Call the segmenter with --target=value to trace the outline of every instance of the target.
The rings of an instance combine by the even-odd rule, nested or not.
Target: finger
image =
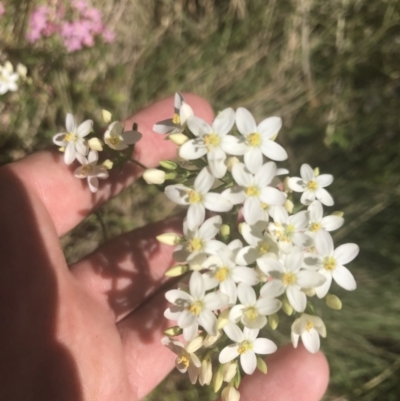
[[[64,234],[75,226],[96,207],[119,193],[141,175],[142,170],[132,163],[127,163],[121,171],[110,173],[110,178],[101,182],[100,189],[96,194],[92,194],[87,186],[86,180],[77,179],[73,173],[74,167],[64,165],[63,156],[57,151],[41,151],[18,162],[3,167],[3,169],[16,175],[30,191],[35,191],[44,204],[52,218],[59,236]],[[143,138],[137,143],[133,157],[141,163],[148,167],[156,166],[161,159],[168,159],[176,157],[176,148],[171,141],[165,141],[165,136],[154,133],[151,128],[155,122],[170,117],[173,111],[173,96],[156,103],[137,113],[126,121],[126,130],[131,129],[133,121],[137,123],[139,131],[143,134]],[[193,107],[195,114],[207,121],[212,119],[213,113],[209,104],[203,99],[195,95],[185,94],[186,101]]]
[[[181,233],[182,219],[179,215],[167,220],[155,223],[130,232],[116,238],[89,255],[84,259],[70,267],[71,271],[90,296],[98,301],[118,321],[131,312],[147,298],[153,294],[166,281],[165,272],[173,263],[172,254],[174,247],[163,244],[156,240],[156,236],[166,232],[172,232]]]
[[[264,375],[258,372],[244,378],[240,387],[241,401],[267,401],[272,399],[276,401],[319,401],[327,388],[329,372],[327,361],[322,353],[310,354],[301,344],[297,350],[289,345],[280,349],[274,354],[267,358],[268,374]],[[149,302],[144,304],[131,315],[122,321],[118,325],[124,348],[128,369],[129,379],[135,394],[135,399],[140,399],[153,389],[168,373],[173,368],[176,356],[168,349],[160,343],[164,330],[171,324],[162,316],[167,304],[161,292]]]

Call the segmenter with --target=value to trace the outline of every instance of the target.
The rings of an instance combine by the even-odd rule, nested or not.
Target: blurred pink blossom
[[[3,3],[4,2],[0,2],[0,18],[3,14],[4,16],[5,11],[5,7]]]

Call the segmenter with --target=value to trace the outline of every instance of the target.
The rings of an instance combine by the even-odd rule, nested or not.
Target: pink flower
[[[5,7],[3,3],[4,2],[0,2],[0,16],[4,15],[5,11]]]
[[[72,7],[81,12],[85,11],[88,6],[87,2],[84,0],[73,0],[71,4]]]
[[[102,34],[102,39],[103,37],[104,42],[108,43],[112,43],[115,39],[115,32],[112,31],[107,28],[105,28]]]

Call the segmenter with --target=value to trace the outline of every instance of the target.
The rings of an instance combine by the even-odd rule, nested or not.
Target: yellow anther
[[[121,142],[121,138],[118,136],[110,136],[110,137],[106,139],[106,142],[110,144],[111,145],[115,146],[119,144]]]
[[[248,351],[252,349],[253,349],[253,344],[250,342],[246,340],[242,342],[238,348],[238,352],[239,354],[243,354]]]
[[[309,331],[313,328],[314,328],[314,324],[312,322],[308,321],[307,320],[306,326],[306,330]]]
[[[198,316],[202,310],[203,309],[203,305],[201,301],[196,301],[187,308],[188,311],[196,316]]]
[[[244,313],[248,319],[252,321],[256,319],[259,314],[256,308],[252,307],[248,307],[244,312]]]
[[[201,250],[203,246],[202,241],[198,238],[194,238],[190,240],[189,239],[186,249],[190,252],[200,251]]]
[[[260,192],[257,186],[250,186],[246,188],[245,192],[247,196],[253,196],[258,197],[260,193]]]
[[[292,273],[288,272],[290,273],[285,273],[282,278],[282,281],[284,285],[289,286],[287,285],[292,285],[296,283],[296,276]]]
[[[331,257],[325,257],[323,261],[323,265],[326,270],[330,271],[334,270],[336,266],[336,262],[335,258]]]
[[[72,141],[76,141],[78,138],[76,134],[72,133],[67,133],[65,134],[63,139],[68,142]]]
[[[178,124],[176,125],[180,124],[181,120],[180,119],[180,115],[176,113],[175,113],[172,119],[173,124]]]
[[[270,249],[270,245],[268,243],[264,242],[262,243],[258,246],[258,250],[261,255],[262,255],[266,254],[269,250]]]
[[[87,175],[92,172],[94,167],[92,165],[88,164],[89,165],[83,165],[82,168],[82,173],[86,175]]]
[[[252,133],[248,135],[247,136],[247,140],[249,145],[252,146],[259,146],[261,143],[262,136],[258,133]]]
[[[261,208],[264,210],[269,210],[270,206],[268,204],[261,202]]]
[[[219,145],[220,143],[220,137],[213,133],[212,134],[208,134],[204,135],[204,141],[208,149]]]
[[[198,203],[202,201],[202,195],[192,190],[188,190],[187,193],[189,197],[189,203],[193,204]]]
[[[318,183],[317,182],[312,180],[307,183],[307,189],[311,191],[315,191],[318,187]]]
[[[186,369],[187,368],[189,367],[190,361],[187,355],[182,354],[177,357],[177,365],[184,365]]]
[[[309,231],[314,232],[315,232],[319,231],[322,227],[323,226],[319,223],[311,223],[309,226]]]
[[[221,267],[223,268],[219,268],[215,273],[214,278],[221,282],[225,281],[229,274],[229,269],[226,267]]]

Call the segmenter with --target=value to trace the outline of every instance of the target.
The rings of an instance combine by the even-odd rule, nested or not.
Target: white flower
[[[323,208],[321,202],[317,200],[315,200],[308,206],[309,216],[310,217],[308,226],[307,231],[313,235],[315,235],[318,231],[322,229],[328,231],[333,231],[339,228],[343,225],[344,221],[343,217],[335,215],[331,215],[323,217]]]
[[[233,306],[230,312],[229,317],[230,320],[236,323],[240,320],[244,326],[250,329],[260,329],[267,324],[267,316],[277,312],[282,307],[282,302],[275,298],[269,292],[269,296],[257,299],[254,289],[245,283],[240,283],[238,286],[238,295],[240,304]]]
[[[99,185],[98,179],[106,179],[109,175],[107,169],[101,165],[97,165],[98,157],[97,152],[92,150],[89,153],[87,158],[77,153],[78,160],[83,165],[76,169],[74,173],[76,178],[86,178],[90,189],[93,193],[97,192]]]
[[[264,297],[271,293],[276,296],[286,292],[287,297],[290,304],[297,312],[302,312],[306,309],[307,299],[306,294],[301,290],[318,287],[325,282],[324,276],[314,271],[306,270],[301,270],[303,262],[304,256],[303,252],[295,251],[285,256],[283,264],[275,259],[263,258],[258,260],[258,265],[261,271],[266,274],[273,277],[273,280],[266,283],[261,289],[260,294]]]
[[[8,61],[3,65],[5,66],[0,66],[0,95],[2,95],[8,92],[9,91],[17,91],[18,87],[17,82],[19,78],[19,77],[18,73],[14,72],[14,70],[12,64]]]
[[[233,155],[242,155],[245,149],[244,144],[237,138],[231,135],[227,135],[234,123],[235,119],[235,114],[232,108],[227,108],[218,114],[211,126],[199,117],[193,116],[189,118],[187,122],[190,130],[197,138],[188,141],[181,146],[179,150],[179,156],[188,160],[195,160],[207,154],[208,163],[212,173],[216,178],[222,178],[228,169],[225,163],[227,153]]]
[[[298,341],[300,336],[305,347],[309,352],[314,353],[318,352],[320,345],[320,337],[318,336],[326,337],[326,328],[321,318],[320,317],[306,314],[302,314],[301,316],[294,321],[291,327],[291,337],[293,346],[297,349]]]
[[[257,275],[254,269],[244,266],[240,266],[236,265],[235,260],[238,250],[242,248],[242,244],[240,240],[236,240],[231,242],[228,246],[224,245],[218,252],[217,255],[210,256],[203,264],[203,268],[209,270],[204,275],[207,289],[211,289],[219,286],[220,291],[229,297],[229,304],[236,304],[237,292],[236,283],[244,282],[249,285],[256,285],[258,281]]]
[[[323,205],[331,206],[335,203],[332,197],[324,188],[330,185],[333,181],[333,176],[329,174],[324,174],[316,176],[312,168],[307,164],[302,164],[300,172],[302,177],[291,177],[288,182],[290,189],[296,192],[303,192],[300,200],[302,204],[307,205],[316,199],[320,200]]]
[[[231,210],[233,206],[232,203],[221,194],[215,193],[208,193],[214,184],[215,178],[211,173],[208,167],[204,167],[197,176],[194,182],[194,188],[192,189],[180,184],[172,185],[165,187],[165,193],[170,200],[180,205],[189,205],[187,217],[188,229],[193,230],[204,221],[206,209],[211,211],[220,212],[225,212]]]
[[[269,162],[260,167],[257,173],[254,175],[249,172],[243,163],[235,164],[232,169],[232,174],[234,179],[239,186],[235,188],[230,188],[222,193],[227,198],[234,204],[239,204],[244,202],[243,211],[243,215],[246,222],[251,225],[254,224],[262,218],[263,214],[263,207],[267,205],[281,206],[286,202],[286,197],[284,193],[276,188],[268,186],[275,176],[276,172],[276,166],[274,162]]]
[[[165,182],[165,175],[166,177],[165,171],[153,168],[152,169],[148,169],[144,171],[143,175],[143,179],[145,180],[147,184],[161,184]]]
[[[191,230],[188,228],[187,219],[184,220],[183,227],[184,240],[176,248],[173,255],[174,260],[178,262],[193,262],[200,257],[203,262],[206,258],[206,254],[212,254],[219,251],[225,244],[214,239],[218,232],[222,224],[222,220],[221,216],[215,216],[208,219],[198,228]]]
[[[313,244],[313,239],[304,233],[307,227],[309,220],[309,211],[301,211],[290,216],[284,208],[277,210],[274,214],[275,223],[269,223],[269,231],[274,238],[278,241],[280,249],[287,253],[291,251],[293,245],[295,245],[302,249],[311,247]]]
[[[228,385],[223,389],[221,393],[221,397],[222,401],[239,401],[240,399],[240,394],[232,385]]]
[[[174,104],[174,116],[171,118],[157,122],[153,127],[153,131],[159,134],[172,134],[179,133],[183,132],[188,118],[193,115],[193,111],[191,107],[184,101],[182,94],[177,92],[175,95]]]
[[[358,255],[359,251],[358,245],[351,243],[344,244],[335,249],[331,235],[327,231],[321,230],[316,234],[315,241],[315,246],[319,259],[319,265],[322,267],[317,271],[326,278],[325,283],[316,289],[316,293],[319,298],[323,298],[328,292],[331,285],[332,279],[341,287],[346,290],[351,291],[356,289],[356,283],[352,274],[344,265],[350,262]]]
[[[202,338],[198,336],[184,346],[180,341],[176,340],[172,340],[168,337],[164,337],[161,341],[163,345],[164,345],[177,355],[175,363],[176,368],[182,373],[186,373],[188,370],[189,377],[192,384],[195,384],[198,376],[200,372],[201,363],[199,359],[195,353],[202,345]]]
[[[65,147],[64,155],[64,159],[65,163],[69,165],[77,158],[77,154],[84,156],[86,156],[88,152],[88,146],[87,142],[84,138],[92,131],[93,124],[93,120],[87,120],[82,123],[78,126],[75,119],[72,114],[68,113],[66,117],[66,128],[67,132],[61,133],[56,134],[53,138],[53,142],[57,145],[61,147]]]
[[[273,258],[277,256],[278,252],[277,244],[267,231],[267,224],[265,221],[261,221],[251,226],[245,223],[242,224],[241,229],[241,234],[249,245],[239,250],[235,261],[239,264],[250,265],[260,258],[265,256]]]
[[[256,354],[270,354],[276,351],[277,347],[271,340],[264,338],[257,338],[259,331],[258,329],[249,329],[245,327],[243,332],[235,323],[229,322],[223,329],[226,334],[236,344],[232,344],[224,348],[219,355],[219,362],[223,364],[231,361],[240,355],[240,363],[245,373],[250,375],[255,371],[257,364]]]
[[[142,134],[136,131],[130,131],[124,132],[124,126],[118,121],[113,121],[109,126],[107,130],[104,134],[104,142],[112,149],[120,151],[126,149],[130,145],[132,145],[139,141],[142,137]]]
[[[246,152],[244,155],[244,161],[247,168],[253,173],[257,173],[263,163],[263,155],[264,155],[272,160],[279,161],[287,159],[287,154],[283,147],[272,140],[278,133],[282,125],[282,120],[278,117],[271,117],[264,120],[257,126],[253,116],[247,109],[241,107],[236,110],[236,124],[239,131],[244,137],[246,141]]]
[[[176,307],[168,308],[165,312],[165,317],[172,320],[177,320],[178,324],[183,330],[184,338],[189,342],[197,333],[198,329],[198,325],[201,325],[207,333],[213,336],[217,335],[217,317],[213,312],[227,306],[227,296],[221,293],[212,292],[206,295],[204,279],[200,273],[195,271],[191,275],[189,283],[189,293],[178,289],[168,291],[165,295],[167,300]]]

